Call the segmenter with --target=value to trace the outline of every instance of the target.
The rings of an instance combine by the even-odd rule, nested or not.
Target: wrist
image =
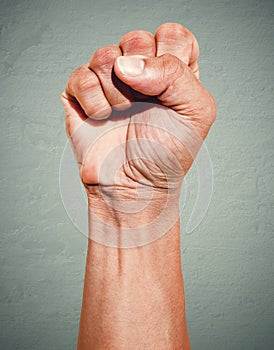
[[[89,186],[87,189],[88,196],[89,224],[89,238],[94,241],[110,247],[131,248],[146,245],[160,238],[170,231],[179,219],[179,201],[180,191],[177,189],[167,189],[138,185],[130,188],[115,186]]]

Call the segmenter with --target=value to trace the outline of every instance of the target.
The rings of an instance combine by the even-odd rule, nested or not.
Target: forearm
[[[66,113],[66,126],[80,170],[81,178],[86,187],[89,198],[89,241],[78,350],[106,349],[129,350],[140,349],[175,350],[190,349],[185,317],[183,281],[180,258],[178,198],[182,180],[192,165],[193,160],[216,117],[216,107],[213,98],[200,82],[198,64],[199,47],[195,36],[181,24],[167,23],[159,27],[154,35],[143,31],[133,31],[122,37],[118,45],[105,46],[94,53],[88,63],[74,70],[67,83],[62,99]]]
[[[190,349],[186,325],[184,301],[184,292],[180,258],[180,223],[177,215],[177,220],[167,233],[158,239],[144,246],[126,249],[117,247],[108,247],[89,240],[82,310],[80,326],[78,350],[95,349]],[[120,227],[126,223],[117,222],[117,227]],[[97,202],[95,207],[91,208],[93,213],[98,207]],[[97,226],[90,223],[90,229]],[[123,220],[119,218],[115,214],[116,220]],[[145,214],[143,212],[142,216],[144,221]],[[146,231],[146,226],[142,229]]]

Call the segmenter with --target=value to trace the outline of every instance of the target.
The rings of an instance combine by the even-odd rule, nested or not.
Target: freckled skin
[[[199,47],[195,36],[180,24],[167,23],[160,26],[154,35],[140,30],[127,33],[121,39],[119,45],[109,45],[95,52],[88,63],[76,69],[69,78],[66,88],[61,97],[66,113],[66,126],[80,170],[80,175],[88,193],[90,222],[89,227],[91,238],[94,230],[98,230],[107,236],[133,229],[142,222],[142,234],[153,235],[159,226],[147,225],[164,208],[168,188],[178,199],[182,182],[194,159],[216,116],[215,100],[200,82],[198,65]],[[89,239],[85,282],[79,334],[78,349],[190,349],[185,313],[183,278],[181,271],[178,204],[176,200],[169,205],[163,226],[172,217],[172,224],[160,238],[146,245],[129,249],[118,247],[108,247]],[[146,194],[148,188],[153,188],[153,201],[144,209],[128,214],[129,199],[138,206]],[[133,109],[134,102],[145,101],[144,108],[137,111]],[[99,193],[103,185],[105,189],[105,199]],[[157,103],[147,108],[152,101]]]

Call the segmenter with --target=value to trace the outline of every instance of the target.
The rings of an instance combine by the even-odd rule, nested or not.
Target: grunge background
[[[0,68],[1,110],[0,148],[1,156],[1,297],[0,301],[1,335],[0,347],[4,350],[26,349],[43,350],[53,349],[62,350],[75,349],[82,294],[86,246],[86,238],[77,231],[66,214],[60,196],[58,179],[60,159],[66,140],[63,109],[59,97],[72,70],[86,62],[95,50],[105,45],[119,42],[120,37],[128,31],[139,29],[154,32],[159,25],[166,22],[179,22],[192,31],[199,40],[201,80],[217,101],[217,120],[206,141],[214,167],[214,191],[207,215],[195,231],[187,236],[182,226],[182,255],[186,294],[187,317],[193,350],[250,350],[257,349],[270,350],[274,348],[274,313],[273,242],[274,206],[273,187],[274,143],[273,139],[274,119],[273,111],[274,51],[274,0],[219,0],[125,1],[1,0],[0,5],[1,27],[1,64]],[[186,205],[182,212],[182,223],[189,217],[195,198],[196,175],[192,169],[187,178],[189,191]]]

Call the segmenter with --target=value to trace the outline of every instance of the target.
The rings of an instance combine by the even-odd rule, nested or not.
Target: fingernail
[[[142,74],[144,69],[145,63],[144,65],[144,60],[140,58],[131,56],[121,56],[117,58],[117,64],[118,68],[123,75],[132,76],[137,76]]]

